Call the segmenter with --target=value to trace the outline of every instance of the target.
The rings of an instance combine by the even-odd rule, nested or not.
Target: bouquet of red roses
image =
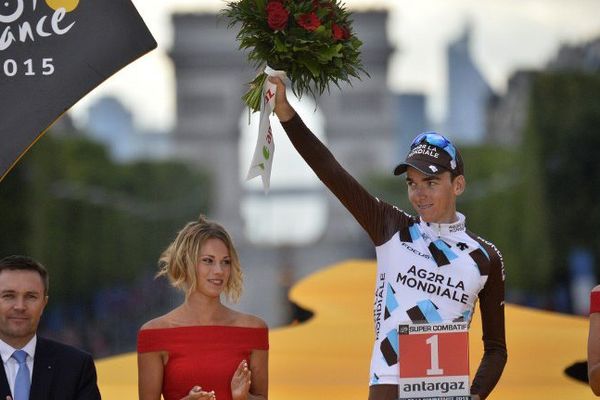
[[[229,2],[222,12],[230,21],[229,26],[241,24],[237,37],[240,49],[249,50],[248,59],[258,68],[270,67],[275,70],[284,70],[291,81],[291,87],[295,95],[299,97],[308,92],[314,96],[328,90],[331,83],[339,87],[341,82],[349,82],[350,77],[360,78],[358,72],[366,72],[361,63],[359,50],[362,43],[353,33],[349,13],[339,0],[240,0]],[[260,110],[263,85],[267,76],[262,70],[250,84],[250,89],[242,98],[252,111]]]

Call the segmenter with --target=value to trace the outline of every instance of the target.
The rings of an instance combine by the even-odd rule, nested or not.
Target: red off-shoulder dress
[[[165,400],[179,400],[187,395],[194,386],[201,386],[204,391],[214,390],[217,400],[231,400],[231,380],[240,362],[245,359],[249,362],[252,350],[268,350],[268,329],[227,326],[190,326],[183,327],[141,330],[138,335],[137,353],[164,351],[168,352],[168,361],[165,367],[163,377],[162,394]]]

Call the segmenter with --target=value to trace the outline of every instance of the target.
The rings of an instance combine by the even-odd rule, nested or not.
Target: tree
[[[76,298],[82,301],[90,300],[98,289],[112,285],[130,282],[141,273],[155,268],[159,254],[184,223],[197,217],[199,213],[208,213],[210,186],[207,174],[174,161],[155,162],[143,161],[122,165],[112,162],[104,147],[81,137],[55,137],[47,134],[24,158],[0,185],[0,205],[4,211],[0,216],[0,224],[3,228],[0,238],[0,246],[5,254],[21,253],[30,255],[40,260],[50,270],[52,299]]]

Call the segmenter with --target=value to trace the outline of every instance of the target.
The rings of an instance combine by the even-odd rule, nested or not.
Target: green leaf
[[[321,36],[326,32],[328,32],[325,25],[320,25],[315,31],[314,29],[314,34],[319,35],[317,36]]]
[[[321,7],[323,8],[319,8],[316,12],[317,16],[320,20],[322,20],[330,14],[331,10],[325,7]]]
[[[308,69],[315,78],[319,76],[319,64],[313,60],[311,59],[306,58],[302,58],[298,60],[299,63],[307,67]]]
[[[359,38],[353,37],[350,41],[352,48],[355,50],[359,49],[362,46],[363,42],[358,39]]]
[[[265,11],[266,7],[267,0],[254,0],[255,3],[258,11],[262,13],[263,12]]]
[[[265,146],[263,146],[262,150],[264,158],[267,160],[270,158],[270,154],[269,149]]]
[[[305,52],[310,50],[309,46],[293,46],[292,50],[297,53],[298,52]]]
[[[285,52],[287,49],[287,47],[285,43],[279,36],[280,35],[274,35],[274,37],[275,51],[280,52]]]
[[[341,56],[340,52],[343,46],[342,44],[335,44],[337,45],[330,46],[324,51],[319,53],[318,55],[319,61],[323,62],[328,62],[332,60],[332,58],[337,57],[341,57]]]

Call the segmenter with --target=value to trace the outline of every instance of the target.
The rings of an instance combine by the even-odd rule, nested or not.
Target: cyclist
[[[465,189],[464,165],[460,153],[448,139],[433,132],[422,134],[416,137],[405,160],[394,169],[395,176],[405,174],[409,200],[418,215],[412,216],[370,194],[339,164],[331,153],[306,126],[287,101],[284,83],[278,78],[268,78],[277,86],[275,112],[295,148],[322,181],[349,211],[368,234],[376,247],[377,269],[374,308],[375,340],[371,358],[369,400],[394,400],[398,398],[398,379],[397,328],[400,323],[470,322],[475,305],[479,301],[483,332],[484,354],[470,388],[472,399],[485,399],[499,380],[507,360],[504,320],[504,268],[501,254],[493,244],[466,230],[465,217],[456,210],[456,199]]]

